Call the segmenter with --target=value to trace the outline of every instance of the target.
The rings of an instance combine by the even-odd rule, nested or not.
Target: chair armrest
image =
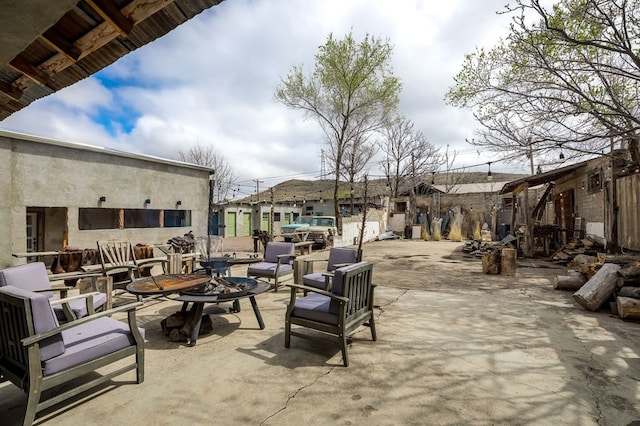
[[[100,295],[100,293],[98,292],[90,292],[88,293],[84,293],[55,300],[52,300],[50,303],[52,306],[69,302],[70,301],[89,298],[92,298],[93,296]]]
[[[310,292],[320,294],[345,303],[349,301],[349,298],[343,296],[339,296],[328,291],[323,290],[313,287],[303,285],[295,284],[287,284],[287,286],[291,287],[293,293],[298,289],[305,290],[303,291]]]
[[[115,313],[135,310],[138,307],[142,306],[143,302],[139,301],[107,310],[72,321],[66,323],[44,333],[33,336],[31,336],[21,340],[23,346],[30,346],[47,338],[61,333],[61,332],[82,324],[104,317],[113,315]]]
[[[278,262],[279,261],[282,259],[287,259],[292,260],[296,258],[296,256],[295,254],[289,255],[291,254],[280,254],[282,255],[277,255]]]
[[[339,264],[335,264],[334,267],[336,269],[351,265],[354,263],[341,263]]]
[[[165,258],[147,258],[145,259],[139,259],[137,260],[137,264],[138,268],[142,268],[143,267],[147,264],[167,264],[169,259]]]
[[[133,264],[129,265],[119,265],[115,266],[106,265],[106,266],[102,268],[102,274],[106,276],[109,272],[120,270],[126,270],[133,271],[138,270],[138,266]]]

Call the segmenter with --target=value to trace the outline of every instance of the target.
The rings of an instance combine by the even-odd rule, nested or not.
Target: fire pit
[[[251,290],[257,286],[257,283],[254,279],[241,277],[214,277],[208,282],[189,289],[182,293],[186,295],[201,296],[217,296],[219,300],[227,298],[235,298],[246,295]]]

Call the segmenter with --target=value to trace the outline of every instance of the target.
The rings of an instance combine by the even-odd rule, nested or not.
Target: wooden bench
[[[295,249],[298,250],[300,255],[309,254],[313,253],[312,252],[312,247],[314,243],[313,241],[301,241],[303,242],[298,242],[294,243]]]

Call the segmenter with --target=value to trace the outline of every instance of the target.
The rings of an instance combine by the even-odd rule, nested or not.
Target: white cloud
[[[175,159],[176,150],[194,143],[212,145],[231,162],[243,180],[319,171],[323,136],[314,120],[305,121],[299,111],[289,110],[273,100],[273,90],[293,65],[304,64],[306,71],[311,72],[318,46],[324,43],[329,32],[340,38],[351,30],[359,40],[365,33],[390,39],[394,47],[393,65],[395,74],[402,80],[401,110],[435,145],[464,151],[467,165],[488,161],[472,153],[476,149],[464,143],[464,138],[471,138],[475,124],[469,112],[456,110],[444,104],[443,97],[465,55],[481,45],[491,46],[506,30],[510,18],[494,14],[505,5],[502,0],[476,2],[456,0],[441,2],[437,0],[390,2],[386,0],[272,0],[268,1],[235,0],[223,2],[182,25],[166,36],[130,54],[92,78],[36,102],[0,123],[1,127],[63,139]]]

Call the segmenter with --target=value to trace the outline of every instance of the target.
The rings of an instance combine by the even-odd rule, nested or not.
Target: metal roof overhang
[[[573,172],[579,168],[587,164],[587,162],[582,162],[563,167],[558,169],[530,176],[512,181],[504,185],[499,194],[505,194],[510,193],[517,194],[524,189],[526,184],[531,187],[554,181]]]

